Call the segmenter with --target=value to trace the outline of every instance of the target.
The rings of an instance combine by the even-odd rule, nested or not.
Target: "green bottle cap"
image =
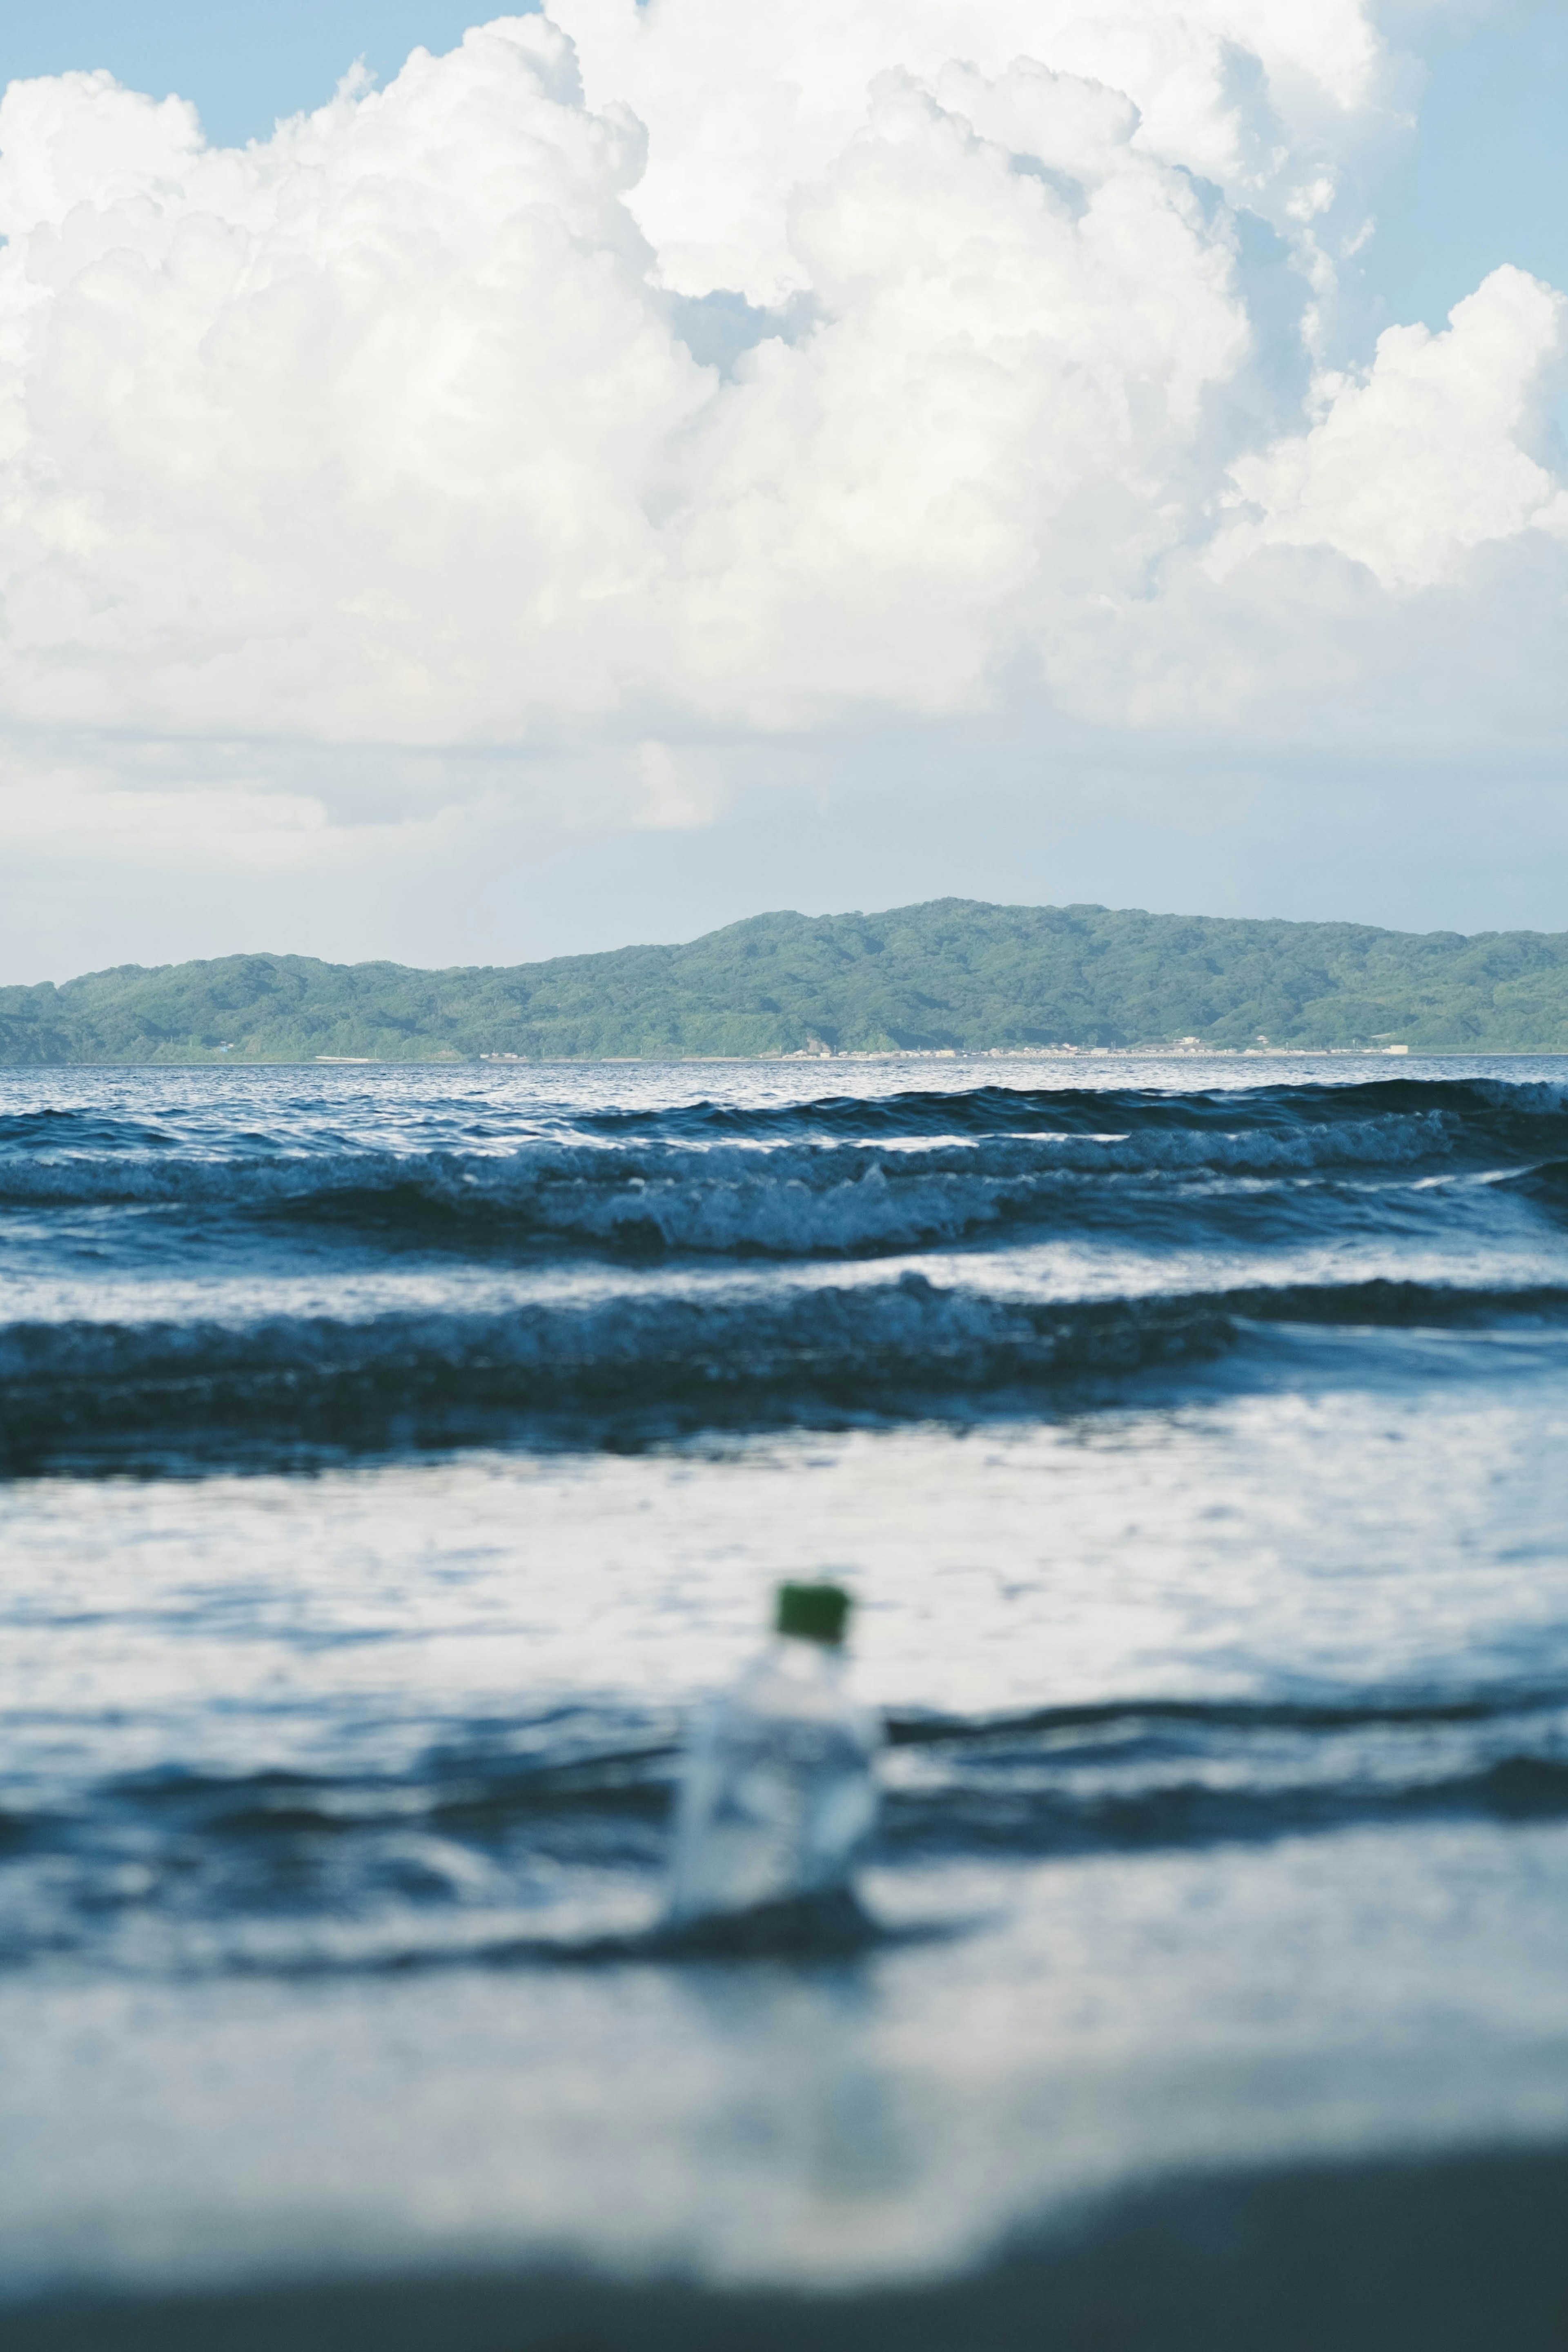
[[[850,1596],[840,1587],[827,1582],[807,1583],[786,1582],[778,1587],[776,1625],[778,1634],[814,1641],[832,1647],[841,1644],[851,1606]]]

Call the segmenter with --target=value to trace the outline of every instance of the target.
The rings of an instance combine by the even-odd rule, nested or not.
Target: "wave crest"
[[[149,1150],[0,1151],[0,1200],[37,1210],[127,1205],[262,1218],[361,1223],[367,1226],[450,1224],[471,1235],[592,1247],[652,1244],[677,1252],[792,1255],[891,1249],[958,1239],[1005,1221],[1047,1221],[1085,1188],[1277,1179],[1453,1164],[1458,1146],[1449,1118],[1437,1108],[1269,1129],[1234,1118],[1232,1127],[1116,1127],[1101,1108],[1101,1129],[882,1142],[600,1140],[532,1138],[510,1150],[400,1152],[338,1145],[315,1153],[194,1156]]]
[[[663,1416],[697,1427],[735,1417],[775,1420],[822,1408],[872,1416],[974,1404],[1009,1391],[1069,1392],[1160,1365],[1202,1362],[1225,1353],[1251,1324],[1472,1329],[1519,1317],[1557,1326],[1568,1319],[1568,1289],[1469,1290],[1409,1281],[1279,1286],[1055,1305],[939,1287],[912,1271],[896,1280],[777,1294],[743,1289],[715,1297],[653,1293],[583,1306],[531,1305],[491,1312],[394,1312],[359,1322],[325,1317],[276,1317],[240,1326],[202,1322],[14,1324],[0,1331],[0,1469],[153,1442],[358,1446],[448,1440],[513,1421],[560,1418],[603,1432],[616,1418]]]

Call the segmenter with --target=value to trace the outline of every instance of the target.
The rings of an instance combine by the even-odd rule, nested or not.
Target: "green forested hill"
[[[1055,1045],[1137,1045],[1194,1037],[1206,1044],[1321,1046],[1399,1041],[1419,1050],[1568,1051],[1568,933],[1404,934],[1359,926],[1173,917],[1092,907],[1025,908],[950,899],[867,916],[761,915],[680,946],[639,947],[529,965],[426,971],[383,962],[342,967],[302,957],[254,954],[159,968],[121,967],[62,984],[0,989],[0,1063],[171,1063],[353,1056],[420,1061],[509,1052],[529,1059],[781,1054],[820,1042],[839,1051]]]

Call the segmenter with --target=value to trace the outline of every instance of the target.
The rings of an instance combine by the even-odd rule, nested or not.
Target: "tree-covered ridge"
[[[1413,1050],[1568,1051],[1568,933],[1405,934],[1356,925],[1174,917],[1094,907],[1028,908],[947,899],[873,915],[764,914],[679,946],[644,946],[519,966],[422,971],[383,962],[342,967],[302,957],[254,954],[158,968],[120,967],[64,983],[0,989],[0,1062],[10,1064],[310,1060],[322,1055],[426,1062],[501,1053],[533,1059],[780,1055],[822,1044],[837,1051],[1162,1045],[1190,1037],[1214,1046],[1405,1044]]]

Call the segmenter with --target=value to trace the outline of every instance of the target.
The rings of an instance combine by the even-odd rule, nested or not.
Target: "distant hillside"
[[[1190,1037],[1215,1046],[1405,1044],[1413,1050],[1568,1051],[1568,933],[1405,934],[1357,926],[1173,917],[1091,907],[1025,908],[948,899],[869,916],[760,915],[679,947],[648,946],[513,967],[421,971],[384,962],[341,967],[301,957],[255,954],[151,969],[123,967],[55,985],[0,989],[0,1064],[301,1061],[325,1055],[426,1062],[506,1052],[529,1059],[779,1055],[821,1044],[840,1052],[915,1048],[1159,1045]]]

